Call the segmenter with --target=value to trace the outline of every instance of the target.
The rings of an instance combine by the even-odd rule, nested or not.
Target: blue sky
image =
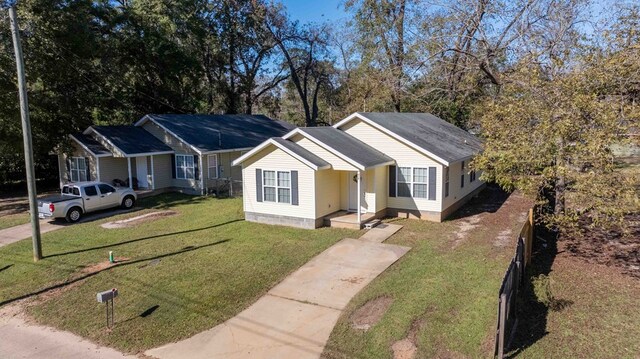
[[[287,7],[288,12],[292,19],[298,20],[302,23],[311,21],[314,22],[333,21],[346,16],[341,5],[342,0],[282,0],[283,4]]]

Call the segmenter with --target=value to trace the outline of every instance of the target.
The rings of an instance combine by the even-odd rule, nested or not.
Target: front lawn
[[[376,279],[353,299],[335,326],[322,358],[392,358],[394,343],[401,358],[409,358],[410,346],[415,346],[415,358],[461,358],[465,357],[484,358],[491,357],[493,353],[498,291],[506,269],[514,251],[516,237],[524,223],[530,202],[515,194],[508,197],[491,186],[454,218],[441,224],[414,220],[394,220],[405,227],[386,242],[412,247],[411,251]],[[392,302],[384,316],[366,332],[353,326],[352,321],[358,309],[371,300],[381,297],[391,298]]]
[[[28,213],[14,213],[12,214],[3,214],[0,218],[0,230],[23,224],[31,222]]]
[[[31,241],[25,240],[0,248],[0,305],[14,303],[21,298],[26,298],[26,312],[41,323],[70,331],[99,343],[133,353],[185,338],[212,327],[233,316],[252,303],[274,285],[311,258],[342,238],[358,235],[352,231],[326,228],[314,231],[250,223],[242,220],[243,216],[241,199],[223,199],[197,198],[176,194],[167,194],[140,200],[141,206],[178,211],[177,215],[139,224],[136,228],[102,229],[100,223],[139,215],[149,210],[76,225],[43,235],[43,250],[46,258],[36,263],[32,262]],[[110,332],[105,329],[104,306],[96,302],[96,292],[117,287],[120,294],[115,303],[116,327]],[[110,249],[123,261],[118,266],[104,268]]]

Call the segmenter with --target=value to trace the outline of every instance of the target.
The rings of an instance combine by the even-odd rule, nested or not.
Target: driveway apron
[[[410,248],[400,246],[347,238],[330,247],[283,280],[255,303],[241,313],[222,324],[184,340],[147,351],[146,355],[162,359],[183,358],[291,358],[302,359],[319,358],[332,330],[342,311],[351,299],[356,294],[377,276],[406,253]]]

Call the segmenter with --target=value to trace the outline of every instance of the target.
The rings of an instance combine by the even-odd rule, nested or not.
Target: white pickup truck
[[[45,198],[38,200],[38,212],[40,218],[64,218],[71,223],[77,222],[84,214],[104,209],[119,207],[129,209],[133,207],[137,198],[136,192],[129,188],[117,188],[102,182],[81,182],[64,185],[60,195]]]

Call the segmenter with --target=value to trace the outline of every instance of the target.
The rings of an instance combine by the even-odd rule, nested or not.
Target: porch
[[[361,219],[359,224],[358,221],[358,213],[354,212],[347,211],[341,210],[324,217],[324,225],[330,227],[342,228],[355,229],[360,229],[367,223],[372,221],[376,219],[376,215],[373,213],[361,213],[360,215]]]

